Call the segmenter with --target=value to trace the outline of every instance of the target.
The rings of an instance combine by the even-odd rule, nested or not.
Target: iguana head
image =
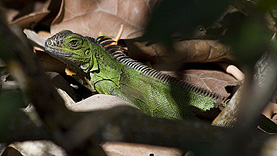
[[[92,51],[90,45],[91,40],[94,40],[91,38],[82,36],[78,34],[72,32],[68,30],[63,30],[56,34],[46,40],[45,44],[45,48],[48,53],[54,57],[62,61],[67,64],[79,67],[80,68],[84,71],[86,72],[90,70],[92,68],[97,66],[97,61],[96,63],[95,59],[91,53]]]

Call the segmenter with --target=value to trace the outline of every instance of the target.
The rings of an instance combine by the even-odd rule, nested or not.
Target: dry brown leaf
[[[54,58],[43,52],[37,52],[36,54],[40,63],[43,66],[44,70],[49,71],[57,72],[60,73],[64,73],[65,71],[66,65],[60,61]]]
[[[181,156],[182,154],[183,153],[179,150],[175,148],[164,147],[149,145],[131,143],[115,142],[108,142],[102,145],[102,146],[108,156],[148,156],[151,154],[159,156],[159,155],[164,156]],[[51,155],[60,156],[64,156],[66,155],[64,150],[53,143],[49,141],[27,141],[23,142],[17,142],[11,145],[14,147],[7,147],[3,155],[4,156],[22,156],[20,152],[25,155],[47,156],[53,156]],[[51,149],[49,150],[44,150],[46,149]]]
[[[11,145],[14,148],[19,151],[22,155],[27,156],[66,156],[66,154],[64,150],[60,147],[53,143],[54,142],[43,140],[44,141],[39,140],[41,141],[30,141],[16,142]],[[10,156],[18,156],[16,155],[7,155]]]
[[[52,57],[45,53],[40,51],[36,51],[36,55],[37,55],[39,61],[42,65],[46,71],[54,71],[60,73],[64,73],[65,71],[66,65],[60,61]],[[44,46],[44,43],[47,38],[43,37],[42,36],[46,36],[47,36],[48,38],[49,34],[43,32],[39,33],[39,34],[43,35],[41,36],[40,36],[36,33],[33,31],[26,29],[25,28],[24,32],[27,37],[34,46],[34,47],[42,48],[43,50]],[[34,48],[36,49],[38,48]]]
[[[51,0],[46,0],[48,1],[42,1],[26,2],[21,4],[22,6],[16,9],[12,8],[4,8],[7,10],[6,13],[7,19],[10,24],[15,24],[22,28],[32,28],[41,20],[47,15],[51,12],[48,10],[48,6],[49,6]],[[19,2],[14,2],[14,4],[17,4]],[[6,5],[6,7],[9,7],[9,5]]]
[[[218,71],[214,70],[187,70],[185,75],[184,76],[184,80],[202,87],[207,89],[218,94],[224,96],[222,97],[227,97],[231,94],[229,93],[227,93],[226,88],[228,86],[238,86],[242,83],[230,75],[223,72]]]
[[[21,28],[32,28],[42,19],[47,15],[49,14],[49,11],[42,11],[44,12],[40,12],[32,13],[28,15],[22,17],[12,22],[11,24],[15,24],[19,26]]]
[[[77,1],[73,0],[63,0],[62,4],[61,9],[55,20],[52,22],[51,29],[52,34],[56,33],[64,29],[68,29],[80,34],[95,37],[101,32],[105,35],[111,34],[115,36],[123,23],[124,27],[124,31],[121,38],[127,38],[141,36],[141,32],[145,26],[150,13],[152,8],[157,2],[157,0],[150,0],[152,1],[145,0],[141,1],[127,0],[103,0],[99,1],[95,0],[81,0]]]
[[[46,39],[47,39],[46,37],[39,35],[35,32],[31,30],[27,29],[24,29],[23,31],[24,33],[35,48],[36,47],[43,48],[44,49]]]
[[[67,106],[70,110],[78,112],[90,111],[101,110],[105,110],[118,106],[126,106],[135,107],[135,106],[124,100],[115,96],[109,95],[99,94],[88,97],[84,100],[83,100],[72,105],[69,105]]]
[[[171,62],[175,61],[190,62],[212,62],[217,61],[224,58],[228,58],[231,56],[227,55],[229,51],[229,47],[223,44],[216,40],[193,40],[179,41],[175,42],[173,47],[178,57],[172,57],[173,53],[168,51],[168,49],[163,46],[162,45],[157,43],[146,46],[146,42],[138,42],[134,40],[124,40],[128,48],[128,54],[133,58],[140,60],[148,60],[156,62]]]
[[[231,94],[226,91],[225,87],[230,86],[238,86],[240,85],[240,81],[236,80],[235,78],[230,75],[223,72],[218,71],[214,70],[186,70],[183,75],[183,80],[187,82],[195,85],[208,90],[216,93],[224,97],[227,97]],[[163,73],[176,77],[176,75],[174,75],[174,72],[168,72],[163,71]]]
[[[264,114],[267,118],[276,120],[277,118],[277,103],[269,102],[269,103],[265,109],[263,110],[262,114]]]
[[[182,154],[183,153],[179,150],[175,148],[162,147],[150,145],[146,145],[130,143],[111,142],[107,142],[102,146],[108,156],[150,156],[151,154],[154,156],[181,156]]]
[[[9,147],[5,148],[5,149],[1,155],[2,156],[23,156],[18,150],[12,147]]]
[[[39,30],[38,35],[45,38],[50,38],[52,35],[48,32],[44,31],[40,31]]]

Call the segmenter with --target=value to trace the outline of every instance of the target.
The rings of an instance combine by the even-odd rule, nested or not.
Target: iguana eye
[[[73,47],[77,47],[78,45],[78,41],[76,40],[71,40],[69,43],[70,46]]]

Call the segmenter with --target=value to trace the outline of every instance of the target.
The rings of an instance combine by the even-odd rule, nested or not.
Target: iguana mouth
[[[55,47],[57,48],[51,47],[49,47],[45,46],[45,50],[49,52],[49,54],[53,55],[53,56],[68,57],[72,56],[74,54],[71,52],[64,52],[61,50],[60,49],[62,48]]]

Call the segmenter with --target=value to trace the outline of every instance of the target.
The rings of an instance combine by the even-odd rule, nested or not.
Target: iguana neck
[[[98,39],[97,37],[96,42],[90,42],[89,46],[92,51],[91,54],[90,64],[92,65],[91,69],[90,70],[84,72],[90,73],[89,74],[92,81],[90,82],[94,82],[96,83],[103,80],[107,80],[115,82],[117,84],[119,84],[120,79],[120,75],[123,64],[118,63],[116,60],[107,53],[105,47],[101,45],[101,41],[99,37]],[[90,39],[89,37],[86,38]]]
[[[98,73],[98,72],[106,74],[108,73],[106,72],[110,73],[107,75],[112,75],[115,73],[120,72],[120,68],[123,66],[120,64],[107,53],[104,47],[101,46],[96,43],[92,42],[91,41],[89,45],[90,47],[90,48],[93,52],[90,54],[92,55],[91,60],[92,61],[91,64],[95,64],[92,66],[96,66],[98,69],[91,67],[93,68],[88,71],[90,72],[94,72]],[[99,71],[100,70],[102,71]]]

